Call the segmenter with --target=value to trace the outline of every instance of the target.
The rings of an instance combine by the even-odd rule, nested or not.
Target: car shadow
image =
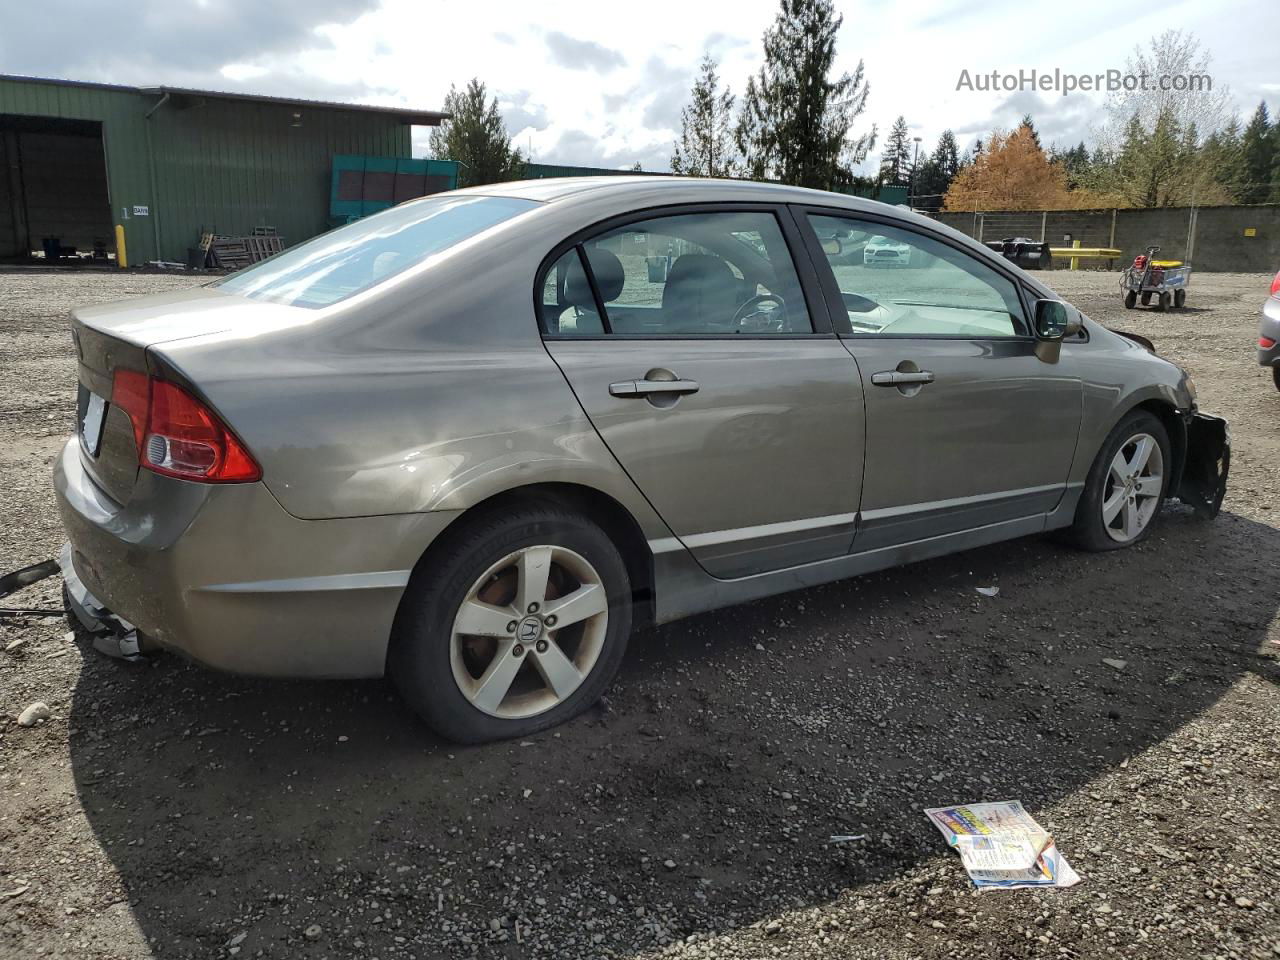
[[[410,956],[630,955],[693,932],[748,924],[801,904],[823,901],[942,851],[941,840],[919,810],[940,803],[1017,798],[1036,811],[1110,770],[1210,707],[1248,670],[1276,681],[1273,662],[1257,652],[1280,601],[1271,583],[1280,561],[1280,530],[1228,513],[1202,524],[1177,507],[1166,510],[1152,539],[1135,549],[1100,555],[1079,554],[1043,538],[1021,540],[696,617],[641,634],[605,703],[568,725],[521,742],[462,748],[438,740],[408,713],[384,682],[272,682],[219,675],[169,657],[136,667],[87,653],[73,703],[71,749],[76,784],[92,830],[127,889],[131,911],[159,957],[218,954],[236,936],[245,956]],[[868,834],[867,841],[834,848],[824,841],[834,833]]]

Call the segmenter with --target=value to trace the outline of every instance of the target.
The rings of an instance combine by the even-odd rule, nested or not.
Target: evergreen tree
[[[976,162],[982,156],[984,147],[982,138],[977,138],[966,153],[961,162],[962,167],[970,166]]]
[[[1236,193],[1241,203],[1260,203],[1266,201],[1270,193],[1270,185],[1276,154],[1276,138],[1265,102],[1260,102],[1244,131],[1241,146],[1241,164],[1244,183]]]
[[[444,110],[453,117],[430,132],[429,149],[435,158],[453,160],[459,163],[458,186],[470,186],[519,179],[524,175],[526,159],[511,144],[511,139],[498,112],[496,98],[488,99],[485,84],[473,78],[462,92],[452,86],[444,102]]]
[[[681,112],[681,133],[671,159],[671,170],[677,174],[707,177],[731,177],[737,173],[738,161],[734,140],[732,113],[735,98],[727,87],[721,90],[714,60],[707,54],[701,62],[699,75],[692,88],[691,101]]]
[[[953,132],[949,129],[945,129],[941,135],[937,145],[931,156],[931,161],[938,167],[940,172],[949,183],[959,171],[960,162],[957,142]]]
[[[754,179],[775,179],[795,185],[828,189],[851,182],[852,168],[862,161],[874,143],[875,130],[854,138],[851,131],[854,121],[865,109],[868,90],[861,60],[853,74],[831,75],[835,56],[835,41],[843,18],[836,14],[831,0],[780,0],[780,10],[764,37],[764,62],[757,74],[749,79],[736,131],[736,140],[747,174]]]
[[[1271,136],[1272,134],[1274,160],[1272,165],[1270,202],[1280,202],[1280,122],[1272,125]]]
[[[1194,125],[1181,126],[1172,110],[1160,114],[1151,132],[1145,131],[1137,115],[1131,118],[1114,167],[1114,187],[1123,198],[1134,206],[1149,207],[1183,205],[1197,198],[1199,182],[1199,152],[1196,145]]]
[[[1247,180],[1244,169],[1243,156],[1242,131],[1238,118],[1232,117],[1221,129],[1210,134],[1205,140],[1202,147],[1206,167],[1210,170],[1213,180],[1228,190],[1234,199],[1238,199],[1239,187]]]
[[[904,117],[900,115],[894,122],[886,139],[884,149],[881,156],[881,179],[884,183],[896,185],[908,185],[910,178],[912,161],[910,133]]]
[[[948,129],[943,132],[933,152],[920,164],[915,176],[915,186],[913,204],[917,209],[936,211],[941,209],[943,197],[962,166],[954,134]]]
[[[1024,115],[1019,125],[1019,129],[1025,129],[1028,133],[1036,148],[1043,149],[1039,136],[1031,116],[1029,113]]]
[[[1060,152],[1055,146],[1050,149],[1050,160],[1061,166],[1065,173],[1068,187],[1072,189],[1086,185],[1089,173],[1090,163],[1090,154],[1085,144],[1082,140],[1077,146]]]

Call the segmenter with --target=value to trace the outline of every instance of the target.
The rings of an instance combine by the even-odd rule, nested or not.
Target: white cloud
[[[283,7],[254,0],[223,0],[224,13],[211,20],[174,16],[172,0],[127,0],[83,19],[84,40],[61,35],[44,14],[10,18],[0,39],[0,57],[10,70],[88,80],[227,88],[438,109],[451,84],[462,86],[474,75],[487,82],[521,148],[548,162],[665,169],[689,87],[704,51],[719,59],[721,76],[739,95],[760,60],[760,39],[776,12],[777,0],[696,3],[659,0],[628,6],[569,0],[534,7],[509,0],[447,5],[410,0],[283,0]],[[1121,67],[1133,45],[1171,25],[1195,32],[1214,55],[1215,84],[1229,84],[1245,114],[1263,97],[1276,98],[1273,40],[1280,26],[1280,5],[1243,0],[1132,10],[1117,18],[1113,2],[1079,0],[1068,10],[1005,0],[979,5],[963,0],[928,0],[893,8],[891,16],[847,0],[836,0],[846,19],[839,40],[837,68],[851,71],[864,58],[871,93],[859,132],[876,123],[882,137],[900,113],[928,152],[944,128],[955,129],[963,147],[995,126],[1009,127],[1030,110],[1044,141],[1071,144],[1088,137],[1099,111],[1099,96],[957,92],[958,73],[1060,68],[1081,74]],[[415,151],[425,149],[425,131],[416,132]],[[129,24],[117,42],[112,24]]]

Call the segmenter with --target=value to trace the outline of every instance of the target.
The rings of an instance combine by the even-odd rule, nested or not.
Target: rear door
[[[866,387],[866,460],[859,532],[853,548],[858,552],[1041,515],[1053,510],[1064,494],[1081,419],[1082,383],[1065,365],[1043,362],[1036,355],[1025,299],[1015,277],[936,235],[895,222],[814,210],[802,218],[813,232],[806,237],[819,263],[835,327],[857,361]],[[879,256],[885,248],[901,251],[897,257]]]
[[[862,474],[863,420],[861,384],[853,361],[831,331],[811,263],[794,255],[801,242],[787,212],[768,207],[717,206],[668,209],[619,221],[561,245],[542,281],[541,317],[546,344],[605,443],[675,534],[676,542],[652,544],[655,550],[687,548],[714,577],[732,578],[846,554],[855,528]]]

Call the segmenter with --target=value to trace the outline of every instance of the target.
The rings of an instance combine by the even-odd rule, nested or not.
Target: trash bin
[[[667,278],[669,258],[665,256],[652,256],[646,258],[647,274],[648,281],[651,283],[665,283]]]

